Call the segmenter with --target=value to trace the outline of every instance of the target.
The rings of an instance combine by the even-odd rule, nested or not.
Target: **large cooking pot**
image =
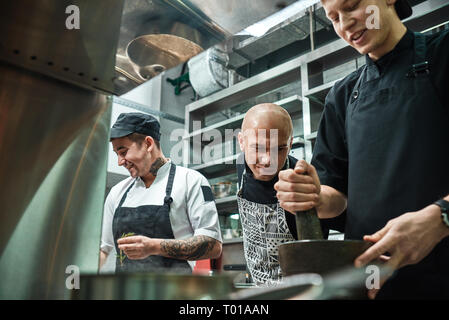
[[[232,278],[222,275],[213,276],[199,275],[186,275],[167,273],[125,273],[123,274],[81,275],[80,280],[80,285],[78,290],[73,290],[72,299],[79,300],[174,300],[226,299],[233,290]]]
[[[283,276],[287,276],[304,273],[314,273],[324,275],[353,265],[354,260],[373,244],[371,243],[359,240],[324,240],[322,234],[319,220],[315,208],[304,212],[296,212],[296,221],[298,236],[298,241],[289,242],[279,246],[279,261]]]
[[[159,74],[164,71],[176,66],[188,60],[203,51],[202,47],[191,41],[181,37],[169,34],[150,34],[141,36],[131,41],[126,48],[126,53],[130,60],[136,72],[143,80],[147,80]]]

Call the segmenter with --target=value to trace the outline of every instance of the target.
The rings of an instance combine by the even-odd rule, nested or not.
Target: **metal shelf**
[[[186,106],[186,112],[193,113],[199,114],[202,118],[206,115],[226,109],[243,101],[271,90],[282,86],[300,79],[300,60],[294,59],[263,72],[248,79],[203,98]]]
[[[240,128],[242,122],[245,114],[241,114],[232,118],[224,120],[204,128],[192,132],[188,135],[182,138],[187,139],[197,136],[215,129],[219,130],[223,134],[225,131],[225,129],[235,129]],[[302,112],[302,97],[299,95],[294,95],[289,97],[282,99],[273,103],[283,107],[291,114],[294,114]]]
[[[298,137],[293,137],[293,140],[292,145],[296,145],[299,144],[304,145],[305,141],[302,137],[296,136]]]
[[[342,79],[343,78],[339,78],[339,79],[329,82],[313,88],[309,90],[304,93],[304,96],[308,98],[313,102],[317,103],[323,107],[325,103],[325,99],[328,93],[335,84],[336,83]]]
[[[238,211],[237,196],[235,195],[217,199],[215,201],[217,209],[221,214],[226,215],[229,213],[234,213]]]
[[[295,95],[288,97],[273,103],[285,108],[289,113],[291,115],[302,112],[302,97],[299,95]]]
[[[226,129],[236,129],[240,127],[241,123],[242,122],[245,115],[246,114],[241,114],[239,115],[234,117],[214,124],[199,130],[196,130],[192,132],[188,135],[183,138],[184,139],[188,139],[193,137],[210,131],[214,129],[221,129],[220,132],[224,133],[225,128]]]
[[[186,113],[197,113],[203,117],[207,114],[214,113],[228,108],[242,101],[267,92],[273,89],[301,79],[300,70],[301,64],[307,63],[340,53],[344,52],[347,50],[354,50],[344,40],[338,39],[313,51],[293,59],[238,83],[230,87],[226,88],[192,103],[186,106]]]
[[[226,204],[237,200],[237,196],[236,195],[233,195],[229,196],[217,199],[215,201],[217,205],[222,204]]]
[[[243,242],[243,238],[239,237],[240,238],[224,239],[223,240],[223,244],[228,244],[241,243]]]
[[[316,139],[317,135],[317,131],[315,131],[310,134],[305,136],[305,140],[312,140]]]
[[[219,159],[210,162],[192,166],[191,169],[199,171],[203,173],[204,174],[212,174],[218,172],[229,172],[236,169],[235,168],[236,163],[235,162],[238,157],[240,153],[239,153],[237,154],[236,154]]]

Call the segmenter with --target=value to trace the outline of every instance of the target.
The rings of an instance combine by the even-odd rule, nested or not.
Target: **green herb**
[[[120,254],[116,254],[117,258],[119,258],[120,262],[120,265],[123,266],[123,262],[126,258],[126,256],[123,252],[123,250],[120,250]],[[135,233],[131,232],[127,233],[123,233],[121,237],[120,238],[120,239],[123,238],[135,235]]]

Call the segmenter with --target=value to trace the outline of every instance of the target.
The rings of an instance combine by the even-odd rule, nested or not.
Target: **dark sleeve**
[[[327,238],[329,234],[330,229],[338,231],[342,233],[346,232],[345,231],[346,219],[346,210],[339,215],[333,218],[321,219],[320,218],[320,222],[323,232],[323,237],[325,233],[326,234],[325,238]]]
[[[327,96],[324,109],[320,122],[311,163],[315,166],[322,185],[327,185],[334,188],[347,195],[348,173],[348,155],[345,134],[345,108],[346,103],[344,97],[346,96],[345,89],[342,84],[337,83],[330,91]],[[341,96],[338,98],[337,93]]]
[[[438,96],[443,104],[449,109],[449,90],[447,90],[449,81],[449,31],[447,30],[438,33],[429,37],[428,48],[427,54],[429,59],[430,65],[431,74],[430,75]]]

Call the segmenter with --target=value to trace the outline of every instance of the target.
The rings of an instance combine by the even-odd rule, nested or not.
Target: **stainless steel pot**
[[[142,80],[147,80],[159,74],[160,73],[188,60],[192,57],[203,51],[201,47],[192,41],[170,34],[151,34],[138,37],[129,43],[126,50],[127,55],[132,63],[135,70]]]
[[[193,275],[184,275],[165,273],[137,273],[133,274],[81,275],[80,280],[80,288],[77,290],[73,290],[72,299],[77,300],[82,300],[87,299],[92,300],[175,300],[226,299],[233,290],[232,278],[222,275],[213,276]]]

